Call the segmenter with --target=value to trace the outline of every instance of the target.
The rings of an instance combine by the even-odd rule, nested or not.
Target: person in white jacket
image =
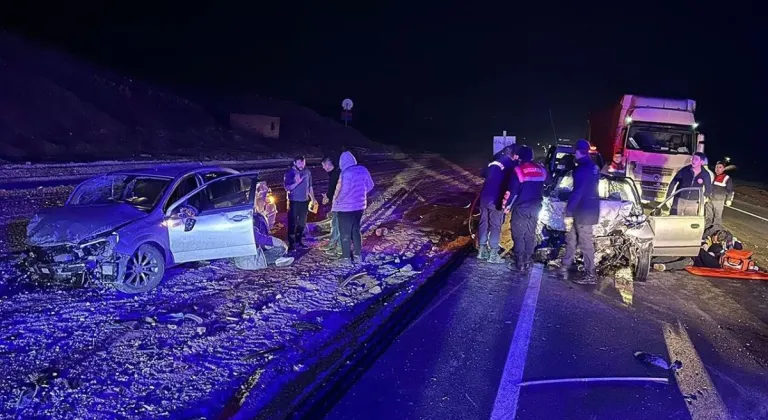
[[[333,200],[332,211],[337,213],[342,251],[341,258],[349,258],[352,263],[362,260],[361,218],[367,206],[367,197],[374,185],[371,175],[365,167],[357,164],[355,157],[348,151],[341,154],[339,161],[341,172]]]

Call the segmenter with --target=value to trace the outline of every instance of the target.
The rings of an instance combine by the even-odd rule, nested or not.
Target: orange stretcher
[[[721,268],[714,268],[690,266],[685,268],[689,273],[700,276],[737,279],[754,280],[768,280],[768,273],[758,271],[755,267],[754,263],[751,259],[753,253],[752,251],[729,249],[721,259]]]

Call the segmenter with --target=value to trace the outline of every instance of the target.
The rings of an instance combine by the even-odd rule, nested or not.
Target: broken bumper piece
[[[118,254],[112,252],[106,253],[92,253],[79,247],[61,246],[60,247],[34,248],[30,250],[26,256],[26,265],[31,272],[42,279],[62,281],[73,280],[83,281],[90,279],[96,279],[108,282],[114,281],[118,275],[120,258]]]

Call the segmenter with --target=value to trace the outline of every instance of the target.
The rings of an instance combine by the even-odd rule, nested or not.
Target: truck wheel
[[[635,263],[634,272],[634,280],[642,282],[642,281],[646,281],[651,265],[651,257],[653,249],[652,244],[647,245],[649,246],[640,249],[637,254],[637,259]]]
[[[125,272],[121,279],[114,284],[116,289],[124,293],[133,294],[142,293],[150,290],[157,286],[164,276],[165,264],[164,258],[161,252],[155,247],[149,244],[145,244],[140,246],[128,260],[125,268]]]

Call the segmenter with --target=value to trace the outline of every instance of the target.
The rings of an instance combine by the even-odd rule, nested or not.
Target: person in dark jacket
[[[513,145],[504,148],[499,159],[490,163],[486,169],[486,175],[479,199],[480,218],[478,234],[478,258],[486,260],[491,263],[497,264],[504,263],[499,254],[499,245],[501,234],[501,229],[504,218],[503,201],[508,185],[508,176],[516,164],[514,160],[516,149]]]
[[[724,207],[726,206],[731,207],[735,192],[731,177],[725,173],[726,163],[719,160],[715,167],[715,176],[712,185],[710,200],[712,204],[713,216],[713,225],[718,225],[722,226],[722,219]]]
[[[287,223],[289,250],[294,250],[295,247],[306,248],[302,240],[306,226],[307,217],[310,204],[316,202],[313,189],[311,172],[306,167],[306,161],[303,156],[296,156],[290,168],[286,173],[284,179],[284,187],[287,193],[289,202],[288,219]]]
[[[532,258],[536,242],[536,231],[543,195],[544,184],[547,178],[547,173],[544,167],[533,162],[533,152],[528,146],[522,146],[518,151],[520,165],[516,166],[510,177],[510,203],[506,206],[507,212],[511,211],[512,215],[510,224],[514,246],[515,262],[518,269],[522,271],[528,271],[532,265]]]
[[[323,205],[328,205],[334,197],[339,178],[341,172],[339,168],[335,166],[333,161],[330,157],[326,157],[322,160],[321,164],[324,170],[328,173],[329,177],[327,193],[323,195],[322,202]],[[339,237],[339,233],[338,218],[336,213],[332,211],[328,213],[331,220],[331,232],[328,245],[323,250],[330,254],[341,254],[341,243]]]
[[[572,224],[566,236],[566,251],[562,263],[566,269],[572,264],[577,248],[582,251],[586,275],[574,280],[578,284],[596,284],[596,277],[594,256],[593,227],[599,220],[600,207],[598,190],[600,170],[589,156],[590,144],[584,139],[576,141],[575,149],[576,166],[573,172],[573,189],[569,197],[565,214],[566,218],[572,218]]]
[[[691,158],[691,164],[680,169],[675,175],[669,186],[667,193],[667,197],[671,197],[678,189],[693,187],[701,189],[705,198],[711,195],[711,187],[712,181],[708,171],[702,166],[706,158],[704,154],[700,152],[695,152]],[[693,190],[688,190],[678,194],[674,197],[671,210],[671,214],[689,216],[698,214],[699,198],[698,192]]]

